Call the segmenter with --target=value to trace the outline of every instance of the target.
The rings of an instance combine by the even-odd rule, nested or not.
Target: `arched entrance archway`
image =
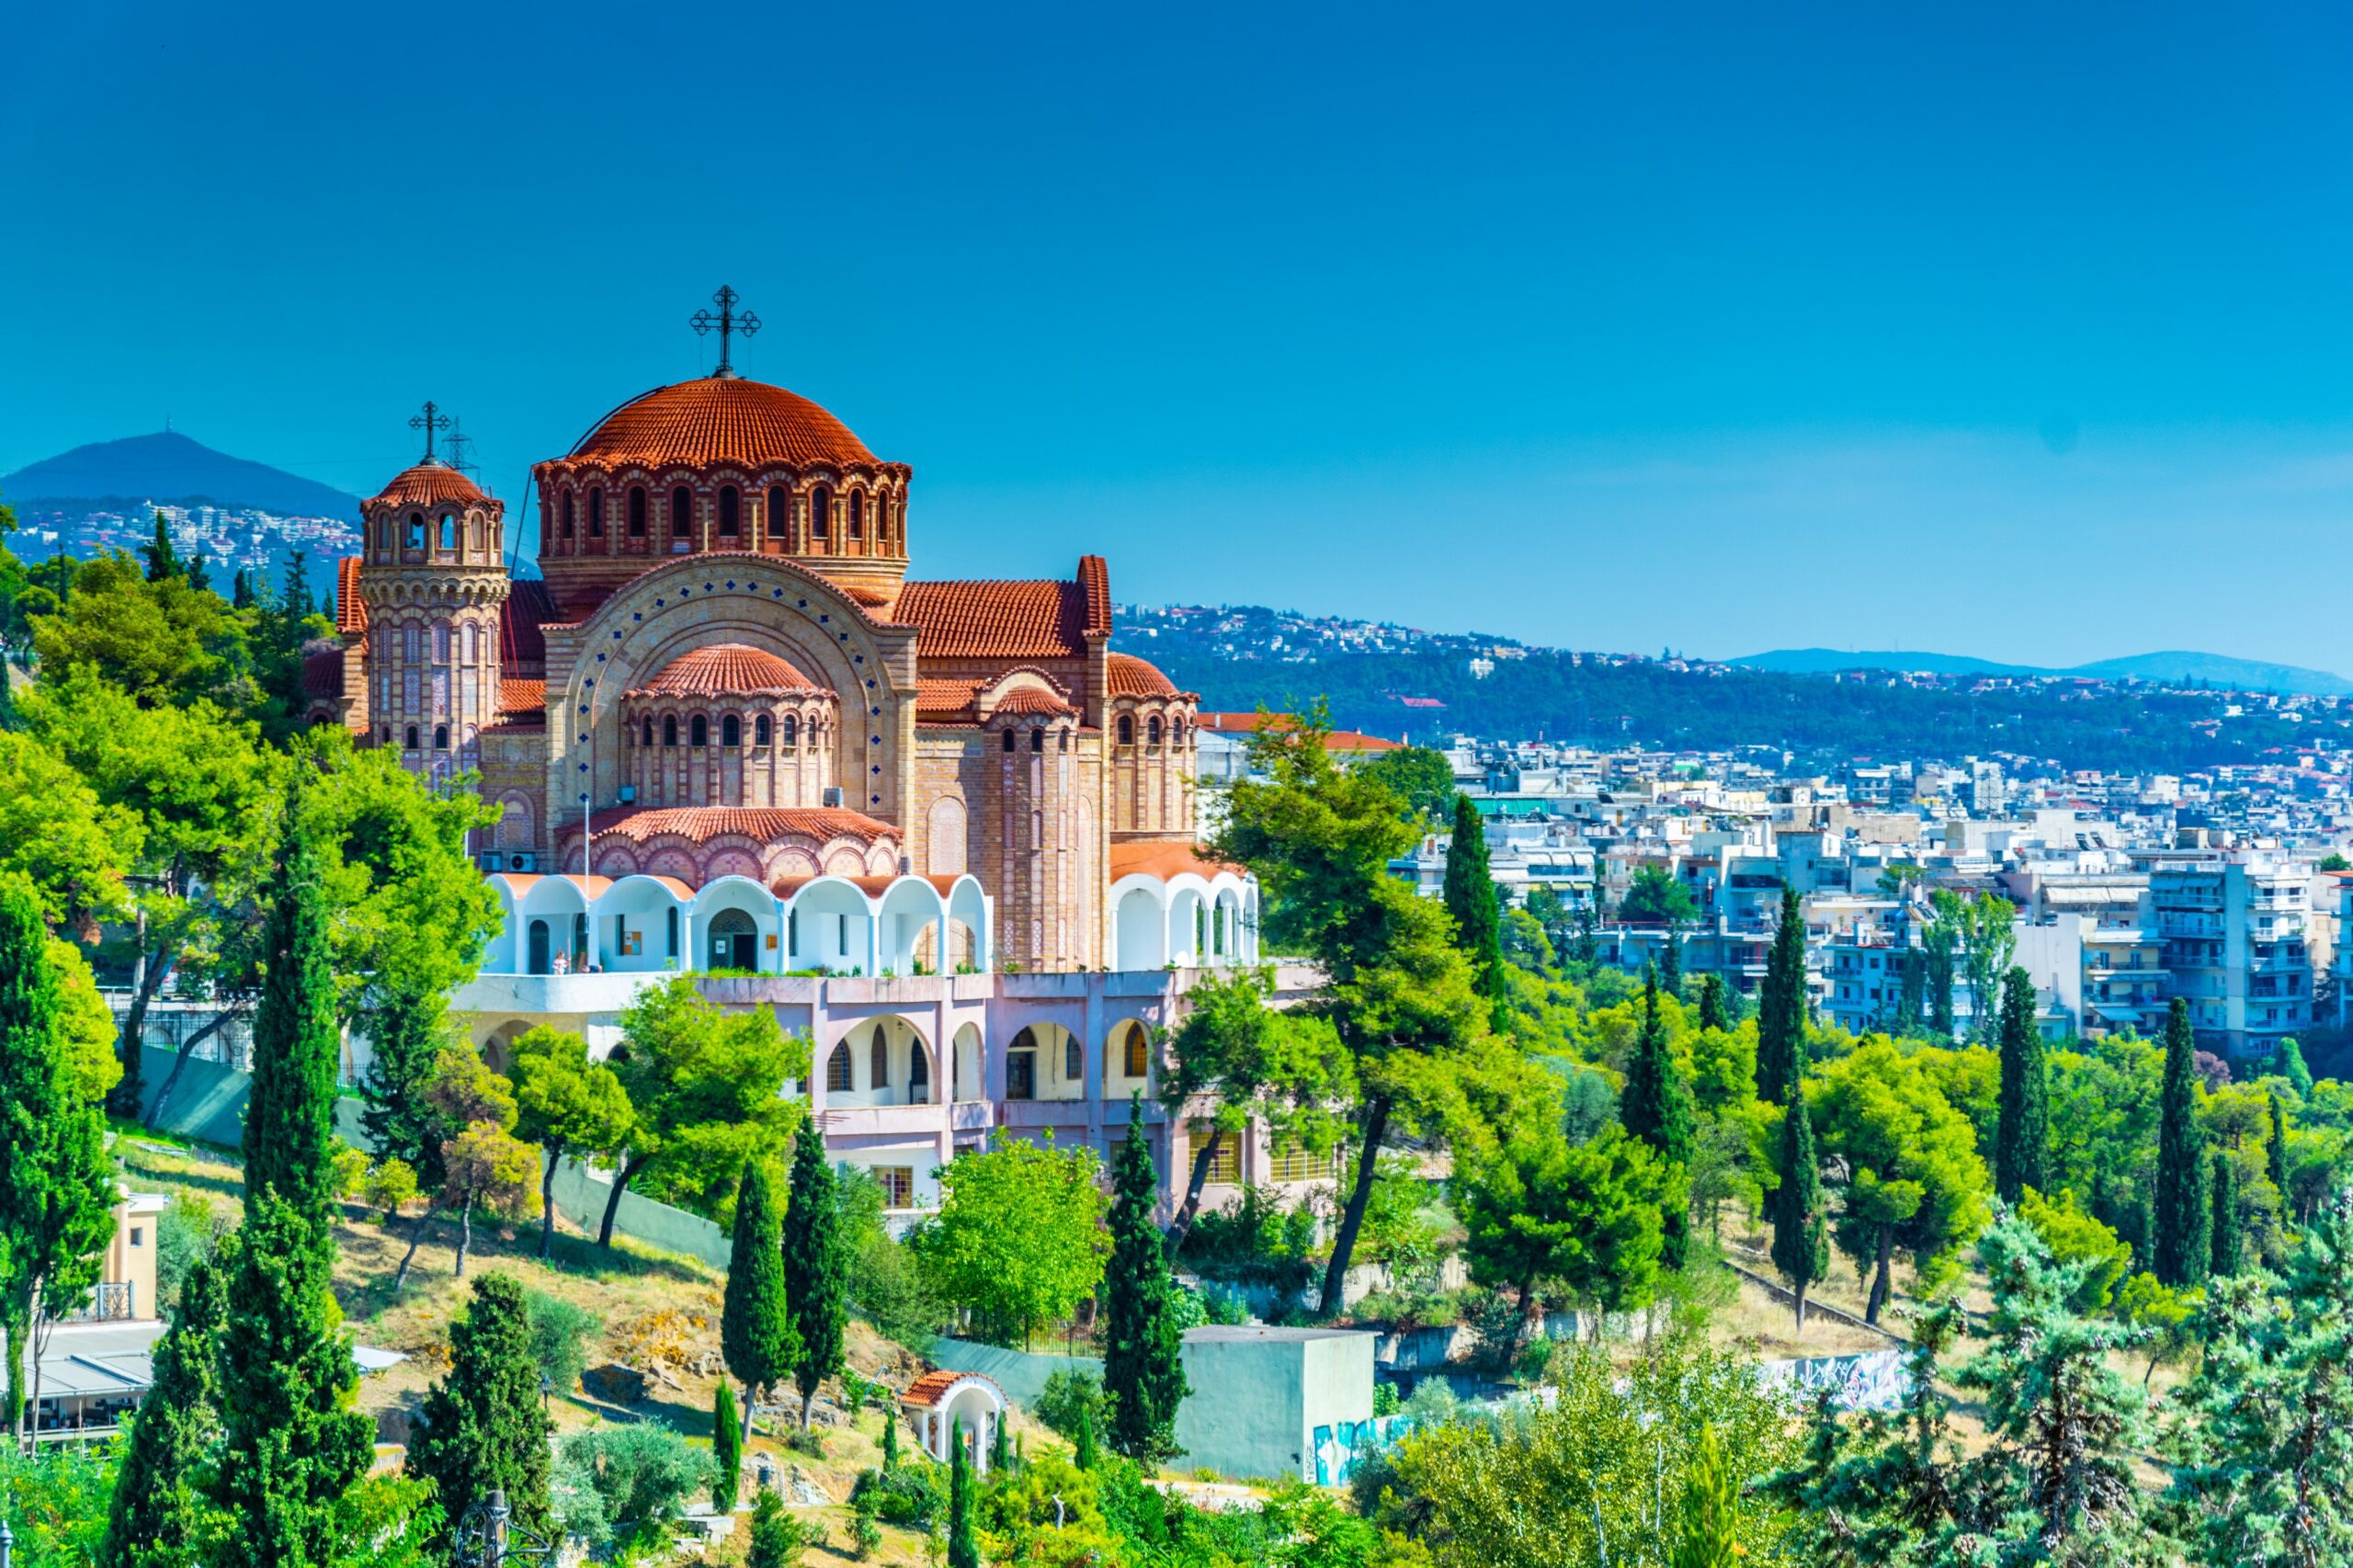
[[[730,908],[722,911],[712,917],[709,928],[710,967],[751,971],[757,969],[757,931],[752,916],[741,909]]]
[[[548,974],[551,969],[551,938],[548,922],[543,918],[535,918],[529,923],[529,937],[528,972],[534,974]]]

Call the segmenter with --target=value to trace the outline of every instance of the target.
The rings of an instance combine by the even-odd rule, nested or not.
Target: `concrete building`
[[[2137,858],[2151,872],[2151,899],[2164,965],[2171,977],[2167,995],[2186,998],[2200,1045],[2234,1060],[2262,1059],[2275,1052],[2279,1040],[2309,1026],[2313,1018],[2312,969],[2305,934],[2313,868],[2309,862],[2269,850],[2160,851]]]

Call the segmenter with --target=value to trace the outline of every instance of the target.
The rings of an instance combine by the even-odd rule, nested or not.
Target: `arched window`
[[[1016,733],[1009,728],[1003,732],[1003,750],[1008,754],[1013,753],[1016,749],[1017,743]]]
[[[406,548],[410,550],[423,550],[425,543],[425,519],[421,513],[414,512],[409,515],[407,530]]]
[[[419,748],[419,730],[417,725],[411,724],[405,727],[404,739],[404,749],[414,751]]]
[[[377,543],[380,551],[388,553],[392,550],[392,523],[388,517],[380,521],[377,532]]]
[[[445,751],[449,749],[449,727],[445,724],[436,726],[434,733],[434,748],[438,751]]]
[[[799,743],[799,722],[796,716],[787,714],[782,721],[782,744],[788,747],[796,747]]]
[[[1030,733],[1030,750],[1034,753],[1042,753],[1044,749],[1045,732],[1041,729],[1031,729]]]
[[[722,722],[722,745],[729,748],[741,745],[740,718],[733,714],[723,716]]]
[[[381,727],[380,744],[390,745],[392,740],[392,727],[387,724]]]
[[[765,533],[768,540],[785,540],[789,537],[791,512],[790,490],[781,484],[768,488],[766,510]]]
[[[758,715],[755,721],[755,745],[767,746],[771,743],[771,721],[767,715]]]
[[[910,1104],[929,1104],[929,1074],[927,1055],[921,1042],[917,1041],[911,1047],[907,1097]]]
[[[886,1028],[879,1023],[875,1028],[870,1048],[870,1086],[877,1089],[888,1088],[889,1084],[889,1066]]]
[[[601,538],[604,533],[604,494],[601,487],[594,487],[588,493],[588,535],[592,538]]]
[[[663,744],[666,747],[675,747],[677,744],[677,722],[676,715],[665,715],[663,721]]]
[[[468,622],[463,629],[463,662],[470,665],[479,662],[479,628],[473,623]]]
[[[1143,1078],[1149,1075],[1149,1040],[1144,1028],[1139,1023],[1130,1023],[1125,1042],[1124,1069],[1130,1078]]]
[[[641,744],[650,749],[654,744],[654,723],[650,717],[643,721]]]
[[[1071,749],[1072,738],[1071,733],[1067,731],[1059,732],[1059,740],[1058,750],[1066,753]]]
[[[666,908],[666,955],[675,959],[678,954],[680,929],[680,911],[674,905]]]
[[[852,1068],[848,1042],[845,1040],[828,1055],[826,1086],[828,1092],[848,1093],[853,1089]]]
[[[1153,745],[1158,745],[1162,739],[1162,722],[1156,715],[1147,721],[1147,742]]]
[[[1173,745],[1181,745],[1184,742],[1186,727],[1182,717],[1171,719],[1171,742]]]
[[[864,493],[854,490],[849,495],[848,515],[848,539],[854,541],[862,540],[864,537]]]
[[[812,490],[810,501],[811,540],[822,541],[828,538],[830,509],[830,495],[823,486]]]
[[[473,551],[479,554],[484,548],[484,520],[479,513],[471,516],[469,530],[471,545]]]
[[[1037,1050],[1035,1036],[1029,1028],[1025,1027],[1015,1037],[1007,1052],[1006,1066],[1006,1094],[1008,1100],[1027,1101],[1035,1099]]]
[[[458,545],[457,521],[453,514],[444,513],[439,519],[439,548],[445,551],[454,551]]]
[[[573,494],[567,490],[562,497],[560,505],[561,519],[561,538],[570,540],[574,535],[574,503]]]
[[[690,724],[690,744],[696,747],[707,746],[709,743],[709,733],[708,720],[705,715],[698,714],[691,717]]]
[[[1121,715],[1119,720],[1117,728],[1118,743],[1122,745],[1132,744],[1134,737],[1133,719],[1131,715]]]
[[[627,494],[627,521],[628,536],[633,539],[645,537],[647,523],[647,502],[646,492],[642,486],[632,486]]]
[[[719,535],[733,540],[739,535],[740,514],[740,499],[738,491],[733,486],[722,487],[719,495]]]
[[[1063,1074],[1066,1082],[1075,1084],[1082,1082],[1084,1077],[1083,1045],[1075,1034],[1066,1037],[1064,1052]]]
[[[670,535],[675,548],[678,542],[690,540],[693,528],[693,498],[691,490],[684,485],[673,489],[670,501],[669,517]]]

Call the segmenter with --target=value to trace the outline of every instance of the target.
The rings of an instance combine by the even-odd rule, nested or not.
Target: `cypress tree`
[[[2212,1277],[2230,1278],[2243,1272],[2245,1266],[2243,1236],[2238,1210],[2235,1162],[2228,1149],[2216,1149],[2211,1155],[2212,1173],[2211,1185],[2210,1267]]]
[[[1811,1284],[1824,1277],[1828,1267],[1828,1245],[1824,1202],[1813,1130],[1802,1086],[1803,1047],[1801,1042],[1797,1071],[1789,1090],[1777,1165],[1779,1181],[1771,1198],[1770,1215],[1774,1229],[1770,1257],[1793,1291],[1797,1331],[1802,1333],[1806,1295]]]
[[[252,582],[245,571],[241,568],[235,572],[233,579],[232,598],[232,608],[239,611],[251,608],[256,599]]]
[[[798,1368],[800,1346],[788,1294],[785,1260],[781,1250],[782,1218],[776,1210],[770,1176],[763,1160],[747,1161],[739,1184],[727,1280],[722,1299],[722,1351],[727,1369],[745,1387],[742,1436],[748,1439],[760,1392],[781,1386]]]
[[[1489,1000],[1499,1031],[1506,1026],[1509,992],[1501,942],[1501,915],[1481,817],[1469,795],[1458,792],[1455,797],[1453,826],[1447,856],[1443,889],[1444,903],[1456,923],[1458,942],[1472,962],[1480,994]]]
[[[317,858],[300,823],[300,790],[290,790],[277,861],[274,894],[266,913],[262,936],[265,973],[251,1030],[252,1069],[244,1134],[246,1192],[274,1191],[324,1241],[336,1212],[332,1165],[337,1144],[332,1122],[339,1051],[325,896]]]
[[[1074,1440],[1074,1464],[1078,1470],[1092,1471],[1096,1467],[1099,1458],[1094,1416],[1094,1406],[1086,1403],[1079,1408]]]
[[[170,536],[164,514],[159,510],[154,513],[152,542],[140,550],[146,562],[145,578],[148,583],[160,583],[183,574],[184,569]]]
[[[1779,924],[1768,955],[1767,972],[1760,990],[1758,1010],[1757,1097],[1772,1104],[1787,1100],[1790,1085],[1802,1077],[1801,1062],[1806,1011],[1805,945],[1802,907],[1795,888],[1784,886]]]
[[[1706,973],[1700,979],[1698,996],[1698,1023],[1702,1029],[1719,1029],[1728,1031],[1733,1027],[1725,985],[1722,977],[1714,973]]]
[[[716,1383],[713,1408],[713,1460],[711,1498],[714,1508],[722,1513],[732,1511],[736,1504],[742,1470],[743,1442],[731,1383],[722,1378]]]
[[[981,1562],[973,1531],[971,1465],[963,1437],[962,1425],[960,1418],[951,1426],[949,1505],[947,1551],[947,1568],[980,1568]]]
[[[1896,1033],[1906,1034],[1923,1026],[1927,994],[1927,954],[1921,949],[1906,946],[1902,956],[1899,1000],[1894,1022]]]
[[[2285,1208],[2288,1199],[2290,1170],[2283,1110],[2278,1096],[2268,1096],[2269,1132],[2267,1147],[2267,1172]]]
[[[210,1460],[219,1436],[217,1338],[223,1309],[222,1284],[210,1259],[198,1258],[183,1278],[174,1322],[152,1352],[153,1383],[135,1412],[113,1490],[107,1532],[96,1555],[97,1568],[177,1568],[197,1559],[210,1507],[199,1484],[199,1469]]]
[[[518,1524],[544,1535],[551,1524],[549,1500],[551,1422],[542,1408],[540,1375],[532,1345],[526,1298],[521,1285],[508,1275],[477,1276],[466,1313],[450,1326],[451,1369],[422,1401],[423,1431],[410,1441],[407,1463],[410,1473],[433,1482],[443,1511],[452,1525],[495,1489],[503,1488]]]
[[[1131,1099],[1131,1120],[1113,1165],[1114,1199],[1109,1219],[1112,1249],[1104,1283],[1105,1319],[1104,1386],[1111,1394],[1109,1445],[1126,1458],[1154,1462],[1177,1452],[1174,1434],[1178,1406],[1189,1391],[1181,1364],[1182,1329],[1174,1312],[1174,1286],[1165,1248],[1154,1214],[1158,1187],[1153,1157],[1145,1140],[1141,1094]]]
[[[371,1422],[351,1405],[358,1377],[332,1291],[333,1243],[272,1188],[248,1195],[243,1225],[223,1244],[225,1281],[219,1400],[222,1426],[211,1490],[213,1501],[229,1517],[211,1568],[321,1568],[334,1561],[343,1497],[372,1462]]]
[[[2154,1246],[2158,1279],[2176,1290],[2188,1289],[2203,1279],[2211,1262],[2209,1226],[2211,1202],[2204,1163],[2204,1142],[2196,1110],[2195,1040],[2185,999],[2173,1000],[2165,1034],[2166,1058],[2161,1096],[2154,1225]]]
[[[1679,923],[1670,922],[1664,941],[1658,979],[1667,994],[1680,999],[1682,993],[1682,957]]]
[[[1668,1560],[1668,1568],[1736,1568],[1742,1551],[1737,1542],[1739,1483],[1726,1461],[1713,1425],[1702,1428],[1699,1449],[1686,1476],[1678,1533]]]
[[[891,1408],[886,1396],[881,1438],[881,1468],[886,1474],[896,1469],[901,1459],[897,1433],[899,1419],[897,1412]]]
[[[840,1237],[835,1176],[826,1157],[823,1139],[812,1119],[804,1118],[798,1131],[790,1180],[790,1203],[781,1226],[786,1291],[798,1343],[795,1376],[801,1401],[801,1426],[807,1430],[812,1399],[821,1381],[841,1370],[847,1309],[847,1263]]]
[[[2034,986],[2024,969],[2012,967],[2005,976],[2000,1001],[1998,1035],[2000,1074],[1995,1169],[1996,1194],[2007,1204],[2018,1205],[2027,1188],[2048,1191],[2049,1113],[2047,1061],[2038,1024]]]
[[[1645,975],[1643,1022],[1627,1066],[1619,1115],[1627,1132],[1649,1144],[1659,1154],[1663,1165],[1688,1167],[1692,1158],[1693,1112],[1691,1091],[1677,1068],[1659,1012],[1659,981],[1654,971]],[[1665,1214],[1662,1260],[1669,1268],[1682,1268],[1688,1254],[1688,1217],[1687,1210],[1672,1208]]]
[[[995,1423],[990,1453],[990,1466],[993,1472],[1007,1472],[1014,1463],[1009,1433],[1009,1423],[1002,1418]]]
[[[2303,1058],[2299,1042],[2291,1037],[2283,1037],[2277,1047],[2271,1070],[2274,1074],[2286,1078],[2300,1097],[2309,1098],[2313,1091],[2313,1078]]]
[[[762,1490],[756,1499],[751,1524],[746,1568],[794,1568],[803,1544],[798,1525],[790,1515],[779,1494],[773,1490]]]

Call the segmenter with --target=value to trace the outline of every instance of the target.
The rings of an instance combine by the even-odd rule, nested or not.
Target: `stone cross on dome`
[[[425,434],[424,463],[437,462],[434,449],[436,431],[449,429],[453,422],[449,415],[438,414],[436,403],[429,400],[423,406],[421,414],[411,418],[408,423],[412,429],[422,429]]]
[[[756,334],[761,324],[756,314],[747,311],[738,312],[733,308],[741,298],[731,287],[723,286],[710,298],[721,309],[716,316],[707,310],[699,310],[689,322],[699,336],[716,329],[721,337],[719,363],[712,375],[727,379],[733,376],[731,357],[731,335],[737,334],[748,337]]]

